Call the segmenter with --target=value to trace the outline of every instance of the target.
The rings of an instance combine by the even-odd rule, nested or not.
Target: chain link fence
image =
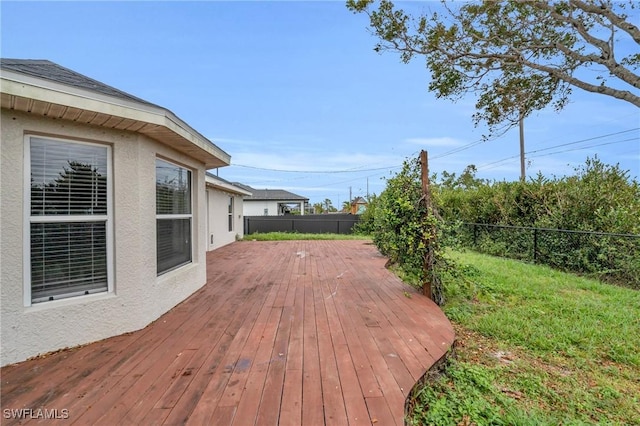
[[[610,282],[640,290],[640,235],[567,230],[518,226],[471,223],[458,223],[451,226],[444,237],[453,239],[451,243],[488,254],[545,264],[558,269],[575,272],[595,277],[606,282]]]

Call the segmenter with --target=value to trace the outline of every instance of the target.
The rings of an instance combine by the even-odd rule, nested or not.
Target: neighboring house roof
[[[351,204],[350,213],[353,214],[360,214],[364,213],[368,205],[367,201],[362,197],[359,196],[352,200]]]
[[[208,169],[230,165],[230,156],[167,109],[141,99],[47,60],[4,59],[0,60],[1,94],[1,107],[33,114],[144,134],[154,139],[203,162]]]
[[[356,197],[352,202],[352,204],[367,204],[367,201],[362,197]]]
[[[206,175],[206,185],[227,192],[237,194],[243,196],[250,196],[252,193],[248,191],[233,183],[207,172]]]
[[[244,201],[266,201],[264,200],[273,201],[302,201],[309,202],[308,198],[280,189],[256,189],[246,185],[236,182],[232,183],[248,191],[252,194],[250,197],[246,197]]]

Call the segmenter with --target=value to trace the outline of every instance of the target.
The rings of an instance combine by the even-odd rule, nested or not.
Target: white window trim
[[[228,197],[227,214],[228,218],[227,223],[228,221],[228,232],[234,232],[236,227],[235,224],[235,197],[229,193]],[[229,211],[229,206],[230,208],[231,211]]]
[[[32,307],[31,280],[31,223],[72,222],[85,222],[89,221],[106,222],[107,283],[107,293],[114,293],[113,212],[113,184],[112,149],[111,145],[35,134],[24,134],[24,159],[23,168],[24,174],[23,209],[23,307]],[[76,144],[98,146],[107,150],[107,215],[83,215],[58,217],[46,216],[31,216],[31,158],[30,153],[31,141],[33,137]],[[61,300],[95,297],[96,293],[85,295],[72,296],[68,298],[39,302],[38,305],[57,302]]]
[[[189,266],[195,264],[195,233],[194,208],[194,183],[196,174],[194,169],[161,156],[156,156],[156,160],[160,160],[173,165],[184,169],[190,172],[191,177],[190,182],[190,206],[191,214],[155,214],[156,224],[158,219],[190,219],[191,223],[190,229],[191,261],[158,273],[157,270],[157,251],[156,254],[156,277],[159,279],[169,273]],[[154,176],[154,190],[157,190],[157,170]],[[156,252],[157,250],[157,242],[158,236],[156,233]],[[156,161],[154,161],[154,171],[157,165]]]
[[[192,219],[193,215],[194,214],[174,214],[176,215],[168,214],[156,214],[156,219]]]

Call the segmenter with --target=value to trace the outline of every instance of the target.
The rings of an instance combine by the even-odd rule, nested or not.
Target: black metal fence
[[[615,281],[627,286],[640,289],[640,235],[567,230],[518,226],[498,225],[474,223],[463,223],[452,227],[447,236],[455,238],[458,244],[489,254],[531,261],[537,263],[546,264],[555,268],[596,275],[602,279]]]
[[[350,214],[322,214],[318,215],[295,215],[273,216],[244,216],[244,231],[245,235],[257,232],[263,233],[274,232],[287,232],[310,233],[317,234],[324,233],[351,234],[354,226],[359,220],[359,216]]]

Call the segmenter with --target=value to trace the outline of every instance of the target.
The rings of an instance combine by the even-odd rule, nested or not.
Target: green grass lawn
[[[372,239],[368,236],[352,234],[333,234],[329,233],[321,234],[311,234],[292,232],[271,232],[267,233],[256,233],[245,235],[243,240],[248,241],[271,241],[294,240],[369,240]]]
[[[448,300],[443,309],[455,326],[458,339],[443,376],[416,389],[411,397],[412,408],[408,423],[416,425],[567,425],[600,424],[640,425],[640,291],[604,284],[540,266],[468,252],[454,252],[451,256],[461,267],[463,272],[457,277],[448,277],[445,283]]]

